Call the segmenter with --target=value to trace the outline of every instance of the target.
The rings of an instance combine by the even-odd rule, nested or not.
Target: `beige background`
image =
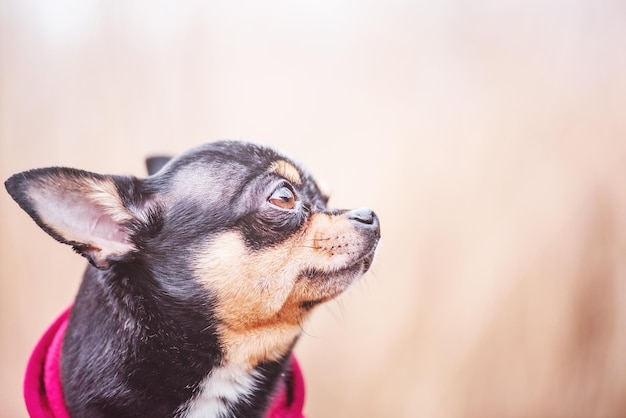
[[[310,417],[626,417],[626,7],[619,1],[409,1],[351,2],[347,0],[203,2],[61,0],[4,0],[0,2],[0,179],[29,168],[63,165],[104,173],[143,175],[143,157],[157,152],[178,153],[200,143],[224,138],[256,140],[290,152],[332,188],[332,204],[339,207],[371,206],[381,217],[383,237],[373,270],[340,300],[318,310],[298,348],[308,383],[307,411]],[[85,261],[44,234],[1,190],[0,203],[0,417],[25,417],[20,385],[27,356],[44,328],[73,299]]]

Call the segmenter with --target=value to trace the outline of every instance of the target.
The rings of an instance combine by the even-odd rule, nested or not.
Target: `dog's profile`
[[[16,174],[4,183],[9,193],[43,230],[62,243],[68,244],[90,261],[68,319],[60,347],[59,374],[65,408],[72,417],[265,417],[280,390],[287,404],[294,400],[292,350],[302,331],[301,326],[314,307],[337,296],[370,267],[380,235],[378,218],[370,209],[330,210],[314,179],[299,165],[271,148],[243,142],[225,141],[200,146],[172,160],[151,160],[151,175],[145,178],[103,175],[67,168],[43,168]]]

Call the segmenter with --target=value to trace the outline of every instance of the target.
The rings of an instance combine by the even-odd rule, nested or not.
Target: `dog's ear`
[[[112,262],[121,260],[135,250],[131,238],[132,228],[141,215],[141,210],[137,204],[137,197],[142,194],[137,191],[138,180],[132,177],[106,176],[68,168],[45,168],[28,171],[14,175],[5,182],[6,189],[13,198],[35,221],[45,231],[60,242],[73,246],[75,250],[86,257],[95,266],[101,269],[108,268]]]
[[[146,158],[146,167],[149,175],[152,175],[156,173],[170,161],[172,157],[166,156],[154,156]]]

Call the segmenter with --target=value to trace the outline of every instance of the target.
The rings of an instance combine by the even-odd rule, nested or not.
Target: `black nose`
[[[378,221],[378,216],[370,209],[364,208],[360,208],[362,209],[357,209],[346,212],[346,216],[352,221],[356,222],[358,227],[363,231],[368,231],[368,233],[373,234],[372,236],[376,238],[380,238],[380,224]]]
[[[367,208],[362,208],[347,212],[346,215],[350,220],[354,221],[361,230],[367,231],[377,238],[380,238],[380,227],[378,218],[376,214],[371,210]]]
[[[348,218],[355,221],[368,225],[372,225],[375,221],[376,216],[372,210],[365,208],[353,210],[347,213]]]

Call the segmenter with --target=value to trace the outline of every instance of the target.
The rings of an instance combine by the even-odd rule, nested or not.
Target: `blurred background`
[[[176,154],[198,144],[221,139],[247,139],[279,147],[303,163],[332,191],[331,205],[344,208],[370,206],[380,215],[383,237],[373,269],[340,300],[318,309],[297,349],[308,383],[306,410],[309,417],[624,417],[626,408],[626,4],[618,1],[347,1],[194,1],[0,0],[0,179],[30,168],[58,165],[105,173],[144,175],[143,158],[154,153]],[[25,417],[20,385],[28,355],[45,328],[73,299],[86,261],[42,232],[2,189],[0,201],[0,417]]]

